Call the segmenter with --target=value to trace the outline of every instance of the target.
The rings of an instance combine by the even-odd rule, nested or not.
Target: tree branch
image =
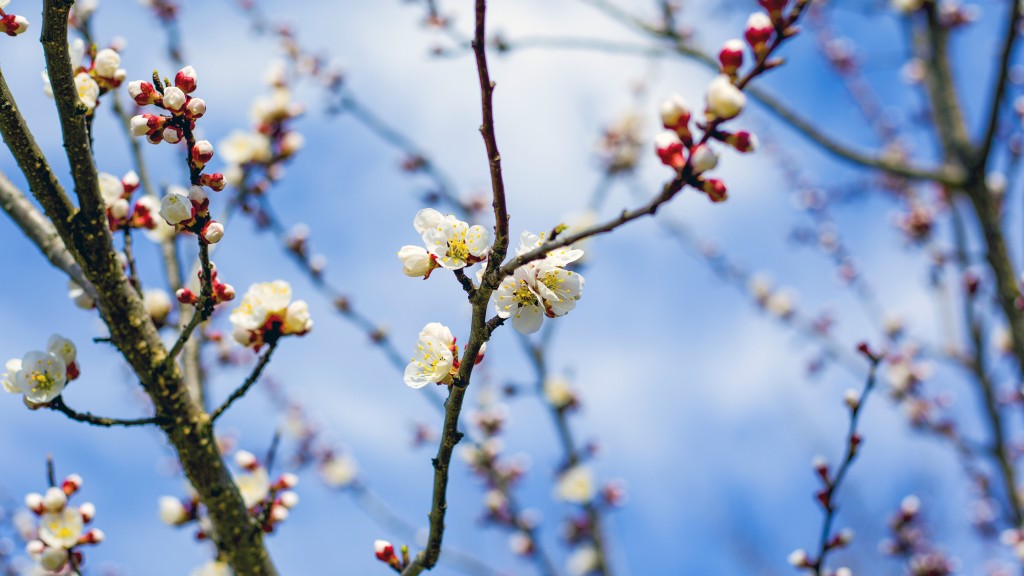
[[[91,425],[103,427],[134,427],[152,425],[156,425],[161,422],[155,417],[138,419],[119,419],[96,416],[86,412],[77,412],[66,405],[61,395],[45,406],[48,408],[62,413],[72,420],[86,423]]]
[[[210,415],[211,422],[215,422],[222,414],[228,410],[233,403],[244,396],[258,380],[271,357],[279,342],[278,340],[271,343],[266,351],[259,359],[253,370],[243,383],[217,408]]]
[[[988,118],[985,131],[979,146],[976,162],[976,170],[983,174],[985,173],[991,151],[996,139],[1001,109],[1009,80],[1011,60],[1015,43],[1020,32],[1021,2],[1008,1],[1008,13],[1002,48],[998,66],[996,70],[996,83],[990,99]]]
[[[96,299],[95,289],[85,276],[81,268],[63,242],[54,226],[4,174],[0,172],[0,206],[31,241],[36,245],[51,264],[64,272],[92,298]]]

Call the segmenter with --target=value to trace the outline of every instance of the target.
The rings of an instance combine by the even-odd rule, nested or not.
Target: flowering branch
[[[495,137],[493,111],[493,93],[495,85],[489,75],[486,54],[486,0],[476,0],[476,18],[473,50],[475,54],[481,93],[481,101],[483,121],[480,129],[485,145],[489,161],[493,198],[493,206],[495,218],[495,238],[486,267],[487,273],[493,274],[504,259],[509,242],[508,229],[508,217],[503,178],[501,170],[501,158]]]
[[[957,166],[950,165],[937,168],[926,168],[880,154],[864,153],[833,138],[802,117],[768,92],[757,87],[750,87],[745,91],[773,114],[814,143],[836,156],[856,164],[908,178],[929,180],[954,185],[964,182],[965,172]],[[651,24],[606,0],[580,0],[608,14],[612,17],[652,37],[672,41],[671,47],[680,55],[717,71],[720,66],[716,58],[692,46],[688,39],[675,30]]]
[[[278,345],[278,341],[272,341],[267,350],[260,358],[250,374],[242,384],[217,408],[210,415],[211,422],[215,422],[234,402],[243,397],[258,380],[269,361],[272,354]]]
[[[790,555],[790,562],[796,567],[810,569],[817,576],[826,575],[824,563],[828,554],[833,549],[847,545],[853,536],[847,530],[833,536],[832,525],[838,508],[835,504],[835,496],[840,488],[853,461],[858,453],[862,438],[857,428],[863,407],[875,384],[877,368],[882,358],[870,352],[865,343],[859,347],[870,362],[870,367],[866,382],[860,394],[848,393],[846,402],[850,412],[850,419],[846,442],[845,454],[841,463],[834,476],[830,475],[827,464],[823,462],[815,462],[815,469],[825,487],[816,495],[825,512],[820,535],[816,558],[808,558],[806,552],[799,550]]]
[[[91,425],[103,427],[134,427],[160,424],[160,420],[156,418],[128,419],[119,419],[96,416],[86,412],[78,412],[72,409],[65,404],[62,397],[58,397],[45,406],[48,408],[61,413],[73,420],[86,423]]]

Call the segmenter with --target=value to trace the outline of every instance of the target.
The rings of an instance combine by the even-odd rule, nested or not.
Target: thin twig
[[[73,420],[96,426],[105,427],[134,427],[152,425],[157,425],[161,422],[155,417],[150,418],[132,419],[120,419],[96,416],[87,412],[79,412],[72,409],[66,405],[62,397],[58,397],[45,406],[48,408],[61,413]]]
[[[269,361],[272,354],[276,348],[279,341],[275,341],[270,343],[268,348],[259,359],[256,365],[250,374],[242,384],[217,408],[210,415],[210,420],[215,421],[236,401],[243,397],[248,391],[258,380]]]

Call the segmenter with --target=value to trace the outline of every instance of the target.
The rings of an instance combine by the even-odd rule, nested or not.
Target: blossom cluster
[[[77,507],[69,505],[69,498],[79,490],[83,482],[81,477],[76,474],[71,474],[57,487],[51,487],[44,494],[32,493],[25,496],[25,506],[38,517],[38,524],[26,546],[26,553],[38,563],[38,568],[52,573],[61,573],[69,565],[77,572],[77,567],[83,563],[83,556],[78,546],[97,544],[104,540],[104,533],[97,528],[86,529],[86,525],[91,523],[97,510],[92,503],[83,503]]]
[[[7,393],[24,394],[24,400],[29,407],[35,407],[47,404],[60,396],[67,383],[79,377],[79,368],[76,362],[76,347],[71,341],[59,335],[55,334],[50,337],[45,351],[30,351],[21,358],[9,359],[4,366],[5,370],[0,376],[0,383]]]
[[[292,473],[282,473],[272,482],[265,466],[261,464],[255,455],[245,450],[237,450],[234,455],[235,464],[243,470],[234,476],[235,483],[250,515],[260,522],[260,528],[267,533],[273,532],[277,524],[287,519],[290,510],[299,504],[299,496],[292,490],[298,483],[298,478]],[[158,513],[161,521],[170,526],[183,526],[193,522],[198,522],[197,538],[202,539],[210,537],[212,528],[204,515],[198,495],[190,491],[190,496],[184,500],[173,496],[164,496],[159,499]]]
[[[253,126],[250,131],[235,130],[217,145],[217,150],[229,165],[225,170],[225,178],[229,184],[242,189],[243,194],[261,194],[283,175],[284,162],[292,158],[304,145],[304,137],[290,126],[292,122],[306,111],[303,105],[293,100],[284,63],[279,61],[272,64],[266,78],[272,89],[272,94],[255,100],[251,112]],[[251,175],[259,175],[258,179],[250,181]]]
[[[655,138],[656,152],[661,162],[679,172],[685,171],[688,184],[704,192],[712,202],[721,202],[727,199],[727,188],[720,179],[702,177],[702,174],[715,168],[718,163],[718,154],[709,143],[713,140],[722,143],[742,153],[752,152],[757,146],[757,138],[746,130],[730,132],[720,128],[721,123],[739,116],[746,105],[746,98],[739,85],[739,72],[743,65],[745,52],[749,48],[758,63],[762,62],[768,55],[770,41],[777,33],[777,28],[783,26],[782,11],[786,4],[784,0],[766,0],[761,3],[767,12],[754,12],[747,21],[744,37],[746,41],[734,39],[725,42],[718,54],[720,74],[711,81],[706,91],[704,115],[707,123],[699,126],[706,131],[702,138],[695,138],[690,128],[692,112],[685,100],[677,94],[664,101],[661,107],[661,119],[665,130]],[[762,71],[771,67],[772,63],[765,63],[760,65]]]
[[[566,268],[585,255],[582,250],[567,246],[549,252],[543,259],[530,262],[516,269],[512,275],[504,278],[495,292],[495,311],[500,318],[512,318],[513,328],[524,334],[533,333],[540,329],[545,316],[552,318],[565,315],[574,308],[581,297],[584,284],[583,276]],[[517,256],[543,246],[545,239],[545,234],[537,235],[525,230],[521,235]]]
[[[405,245],[399,250],[398,256],[402,263],[404,272],[407,276],[426,278],[438,267],[450,270],[459,270],[485,260],[490,249],[491,239],[491,232],[479,224],[472,226],[450,214],[445,216],[430,207],[419,211],[414,218],[413,225],[416,231],[421,235],[424,246]]]
[[[92,116],[99,102],[100,96],[120,86],[126,78],[127,72],[120,67],[121,59],[116,46],[97,50],[95,46],[91,46],[87,49],[83,40],[77,39],[69,44],[69,54],[76,88],[81,104],[85,107],[87,115]],[[44,69],[42,76],[44,82],[43,91],[52,98],[53,94],[48,72]],[[91,58],[88,67],[84,63],[86,55]]]
[[[159,241],[173,235],[173,230],[160,219],[155,217],[160,212],[159,200],[150,196],[140,196],[132,206],[132,195],[138,190],[140,182],[138,176],[133,170],[121,177],[103,172],[99,172],[99,189],[106,209],[108,224],[111,231],[115,231],[134,228],[144,230],[152,240]]]
[[[451,384],[460,367],[459,350],[455,338],[449,328],[439,323],[428,323],[419,334],[414,355],[404,372],[404,382],[411,388],[418,389],[430,383],[443,384]],[[476,360],[481,361],[483,350]]]
[[[29,23],[27,19],[20,15],[6,13],[4,10],[10,2],[10,0],[0,0],[0,32],[12,37],[23,33],[29,28]]]
[[[232,312],[229,318],[234,327],[233,338],[242,345],[258,350],[265,344],[272,344],[284,335],[304,335],[311,330],[313,323],[310,317],[307,302],[300,300],[291,302],[292,294],[291,285],[281,279],[270,282],[254,284],[247,291],[238,307]]]

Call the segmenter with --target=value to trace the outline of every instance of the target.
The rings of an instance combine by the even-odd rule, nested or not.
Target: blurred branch
[[[1014,46],[1021,30],[1021,2],[1006,1],[1008,11],[1006,27],[998,65],[996,69],[996,84],[991,96],[985,132],[982,138],[976,160],[976,170],[984,174],[990,158],[991,149],[995,143],[1001,112],[1002,105],[1009,81],[1011,63]]]
[[[749,87],[746,92],[782,121],[829,153],[855,164],[908,178],[929,180],[955,186],[964,180],[964,171],[957,166],[945,166],[938,168],[926,168],[914,165],[900,159],[888,157],[884,154],[865,153],[836,140],[802,117],[768,92],[757,87]],[[674,30],[649,23],[607,0],[579,0],[604,12],[613,18],[653,38],[669,41],[671,49],[681,56],[701,64],[717,73],[719,69],[719,63],[715,57],[691,45],[690,41]]]
[[[828,573],[825,569],[825,561],[829,552],[835,548],[845,545],[840,535],[832,536],[831,529],[837,510],[835,503],[835,497],[843,482],[851,465],[857,454],[862,438],[857,428],[861,412],[875,384],[877,368],[881,359],[876,356],[870,356],[871,363],[866,382],[855,403],[850,406],[850,419],[846,442],[845,454],[841,463],[833,478],[829,478],[827,467],[819,467],[818,471],[825,486],[818,495],[818,499],[825,511],[818,547],[817,557],[810,561],[810,566],[816,576],[821,576]]]
[[[258,380],[269,361],[280,340],[275,340],[269,344],[268,349],[260,357],[257,363],[250,374],[242,384],[217,408],[210,415],[210,421],[214,422],[236,401],[244,396]]]
[[[51,264],[64,272],[95,301],[96,293],[91,283],[86,278],[81,268],[63,242],[53,225],[5,175],[0,172],[0,206],[31,241],[36,245]]]

